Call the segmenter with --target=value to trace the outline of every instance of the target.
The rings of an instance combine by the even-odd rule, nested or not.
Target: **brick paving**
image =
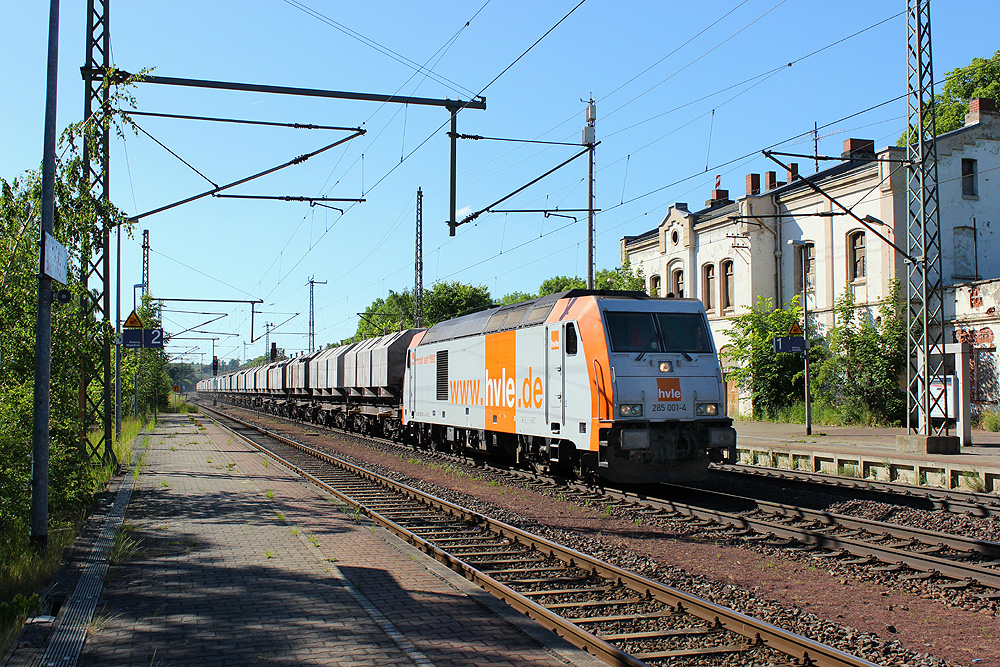
[[[546,666],[603,664],[499,603],[471,584],[370,523],[356,520],[315,487],[296,480],[291,473],[198,415],[163,415],[150,439],[135,493],[126,516],[126,526],[141,545],[136,557],[111,568],[78,665],[240,665],[249,664],[308,665],[516,665]]]

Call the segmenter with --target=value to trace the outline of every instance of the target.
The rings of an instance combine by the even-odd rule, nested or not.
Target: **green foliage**
[[[543,296],[573,289],[586,289],[586,280],[578,277],[556,276],[542,282],[537,296]]]
[[[427,328],[441,321],[480,310],[493,304],[489,291],[483,286],[475,286],[452,281],[437,282],[431,289],[424,291],[424,312],[423,325]],[[391,291],[387,298],[378,298],[367,308],[359,323],[355,336],[358,339],[367,337],[380,336],[390,332],[414,327],[413,298],[412,292],[408,289],[398,293]]]
[[[509,305],[536,298],[536,295],[516,291],[503,296],[499,301],[497,305]]]
[[[626,260],[621,266],[615,269],[606,269],[597,271],[595,278],[595,288],[605,290],[620,290],[646,292],[646,282],[644,274],[641,268],[633,272],[630,262]]]
[[[816,369],[814,394],[841,410],[845,422],[872,425],[879,423],[899,423],[905,417],[906,403],[899,379],[905,369],[906,359],[905,320],[900,311],[898,280],[892,282],[889,295],[878,307],[876,317],[869,309],[857,307],[849,287],[835,305],[837,324],[828,334],[829,357]]]
[[[781,409],[804,397],[804,370],[801,355],[794,353],[774,354],[772,339],[777,336],[786,336],[793,324],[801,322],[802,311],[797,294],[783,309],[775,309],[772,300],[761,297],[750,312],[733,318],[731,329],[726,333],[732,341],[727,354],[727,364],[731,369],[728,376],[737,382],[739,386],[751,394],[752,414],[754,419],[774,419]],[[823,355],[822,347],[814,346],[810,350],[810,362],[813,363]]]
[[[1000,412],[993,410],[988,410],[981,413],[979,418],[981,427],[986,430],[993,432],[1000,431]]]
[[[85,136],[111,129],[121,137],[130,121],[121,113],[97,114],[86,124],[73,124],[62,134],[56,160],[54,236],[67,249],[69,303],[52,305],[49,402],[49,535],[47,548],[37,553],[29,544],[28,514],[30,508],[36,308],[37,304],[38,242],[40,235],[41,171],[27,171],[12,179],[0,178],[0,271],[0,501],[0,617],[0,636],[17,629],[7,625],[34,605],[31,595],[49,581],[66,547],[71,543],[83,508],[111,474],[110,468],[90,459],[86,444],[94,426],[80,416],[81,386],[93,402],[101,388],[93,379],[101,358],[99,340],[113,334],[108,324],[97,319],[92,308],[94,296],[78,278],[96,240],[100,239],[104,225],[132,233],[127,216],[106,201],[93,198],[81,163],[84,144],[94,162],[101,160],[98,141],[83,141]],[[129,105],[126,89],[117,85],[111,95],[111,108]]]
[[[129,413],[128,407],[132,406],[134,412],[143,415],[150,414],[155,403],[158,410],[167,407],[173,377],[168,372],[167,356],[164,350],[147,348],[131,350],[122,349],[122,403],[124,412]],[[162,324],[159,304],[151,299],[148,295],[143,295],[141,304],[135,309],[145,328],[161,328]],[[193,389],[193,382],[182,387],[184,390]]]
[[[975,58],[968,66],[956,68],[946,74],[946,81],[942,91],[934,96],[936,133],[941,134],[963,127],[970,100],[979,97],[1000,101],[1000,51],[996,51],[992,58]],[[903,134],[896,143],[901,147],[906,145],[907,133]]]

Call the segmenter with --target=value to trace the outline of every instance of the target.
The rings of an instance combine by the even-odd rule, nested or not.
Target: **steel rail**
[[[958,581],[969,580],[994,589],[1000,589],[1000,571],[961,563],[924,553],[914,552],[803,528],[798,528],[767,520],[700,507],[667,499],[654,499],[644,497],[633,501],[710,521],[720,522],[766,535],[787,539],[835,551],[842,551],[858,557],[873,557],[881,562],[891,565],[901,564],[921,572],[939,574]],[[982,542],[983,545],[992,545],[991,549],[1000,546],[995,543]],[[798,512],[805,512],[800,508],[791,508]],[[839,516],[826,513],[827,518]],[[944,537],[955,539],[953,535]]]
[[[871,480],[808,472],[739,464],[714,464],[711,469],[732,474],[746,474],[821,485],[838,489],[854,489],[894,495],[902,495],[908,498],[929,502],[933,509],[941,509],[956,513],[969,513],[978,517],[1000,516],[1000,495],[951,489],[948,490],[917,486],[895,482]]]
[[[522,545],[532,546],[541,552],[611,581],[615,581],[662,603],[750,639],[750,646],[766,646],[800,660],[801,664],[819,667],[875,667],[873,663],[733,610],[672,588],[574,550],[359,467],[344,460],[290,439],[264,428],[201,405],[204,410],[210,411],[378,484],[392,489],[410,499],[433,507]],[[580,647],[612,665],[646,665],[640,661],[509,587],[408,530],[391,519],[381,515],[235,430],[228,429],[253,446],[267,452],[288,467],[357,509],[425,553],[488,590],[495,596]]]
[[[690,488],[682,485],[664,484],[667,488],[672,488],[688,496],[702,495],[707,498],[718,498],[756,505],[757,509],[786,517],[793,517],[808,521],[820,522],[830,527],[839,526],[864,530],[876,535],[886,535],[899,539],[916,539],[926,544],[941,544],[960,551],[969,551],[1000,559],[1000,543],[974,539],[968,537],[895,524],[819,510],[812,510],[801,507],[718,492]]]

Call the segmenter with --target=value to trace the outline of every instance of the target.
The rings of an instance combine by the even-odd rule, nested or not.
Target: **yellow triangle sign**
[[[130,314],[127,319],[123,325],[124,328],[143,328],[143,324],[134,310]]]
[[[794,322],[791,327],[788,333],[789,336],[800,336],[804,334],[798,322]]]

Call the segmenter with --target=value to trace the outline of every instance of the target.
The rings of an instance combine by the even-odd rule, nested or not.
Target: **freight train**
[[[709,462],[735,460],[736,433],[725,413],[724,388],[720,365],[702,303],[695,299],[656,299],[639,292],[571,290],[446,320],[428,329],[405,330],[199,381],[198,393],[262,412],[389,438],[420,448],[455,451],[506,460],[546,473],[619,483],[682,482],[704,478]]]

